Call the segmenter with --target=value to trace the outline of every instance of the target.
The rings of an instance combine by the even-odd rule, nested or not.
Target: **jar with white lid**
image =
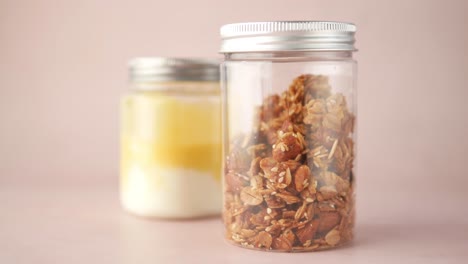
[[[355,210],[354,195],[355,183],[354,162],[355,158],[356,80],[357,63],[353,58],[356,26],[348,23],[312,21],[279,21],[230,24],[221,28],[222,45],[221,50],[225,58],[221,68],[223,107],[223,168],[224,198],[223,217],[227,240],[235,245],[260,250],[289,252],[321,250],[340,246],[352,240]]]
[[[215,60],[171,58],[138,58],[130,61],[131,92],[122,98],[121,107],[121,148],[120,195],[122,206],[126,211],[140,216],[162,218],[194,218],[215,215],[221,213],[221,114],[219,80],[219,62]]]

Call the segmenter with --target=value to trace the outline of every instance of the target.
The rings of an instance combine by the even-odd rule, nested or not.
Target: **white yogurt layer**
[[[189,218],[220,214],[222,201],[221,196],[221,183],[208,173],[180,168],[176,169],[164,169],[155,167],[148,169],[144,169],[137,167],[132,167],[128,172],[126,184],[121,186],[121,201],[124,208],[128,211],[138,215],[151,217],[174,218]]]

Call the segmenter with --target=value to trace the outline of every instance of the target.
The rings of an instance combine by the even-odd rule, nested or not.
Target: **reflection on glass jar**
[[[224,204],[223,215],[227,240],[234,244],[248,248],[288,252],[321,250],[342,245],[352,239],[354,222],[354,181],[355,133],[354,129],[356,109],[355,100],[355,89],[356,63],[353,59],[355,25],[345,23],[305,22],[266,22],[233,24],[224,26],[221,30],[223,39],[222,52],[226,56],[222,66],[222,81],[223,97],[226,102],[223,106],[224,128]]]
[[[219,214],[221,206],[221,184],[220,180],[221,162],[221,110],[219,92],[219,65],[217,61],[188,59],[143,58],[132,60],[131,66],[132,92],[122,98],[121,109],[121,201],[124,208],[131,213],[143,216],[167,218],[191,218]]]

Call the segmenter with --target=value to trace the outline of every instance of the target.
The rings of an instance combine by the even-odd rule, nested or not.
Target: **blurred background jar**
[[[224,127],[224,205],[223,214],[227,240],[242,247],[276,251],[310,251],[332,248],[349,242],[353,236],[354,217],[355,159],[356,76],[357,62],[353,59],[355,26],[348,23],[312,21],[282,21],[231,24],[221,27],[222,45],[221,51],[225,57],[222,67],[223,113]]]
[[[123,208],[129,212],[141,216],[163,218],[189,218],[202,217],[219,214],[221,209],[221,114],[219,80],[219,63],[215,60],[171,58],[138,58],[130,61],[131,92],[122,98],[121,107],[121,150],[120,195]]]

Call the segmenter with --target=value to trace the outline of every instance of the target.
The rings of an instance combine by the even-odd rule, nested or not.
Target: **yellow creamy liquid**
[[[206,95],[172,95],[156,92],[142,92],[125,96],[122,101],[121,136],[121,183],[123,188],[127,185],[129,169],[137,168],[143,171],[156,167],[162,169],[184,169],[197,171],[211,175],[218,181],[220,180],[221,166],[221,109],[218,94]],[[151,175],[146,180],[158,186],[158,176]]]

